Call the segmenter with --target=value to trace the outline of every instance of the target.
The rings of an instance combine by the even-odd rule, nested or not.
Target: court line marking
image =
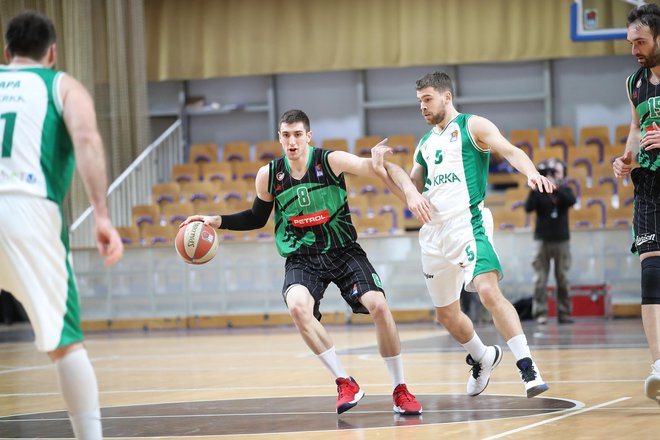
[[[170,405],[202,403],[227,402],[241,400],[282,399],[286,399],[302,397],[309,398],[315,398],[334,397],[334,395],[315,395],[293,396],[289,395],[287,396],[257,396],[234,398],[230,397],[226,398],[207,399],[197,400],[172,400],[155,402],[118,404],[101,407],[101,410],[106,409],[147,406]],[[575,406],[571,408],[557,409],[561,412],[568,411],[573,411],[586,407],[583,402],[568,398],[545,396],[537,396],[535,400],[556,400],[573,403]],[[0,420],[3,418],[43,414],[48,413],[58,412],[63,410],[52,410],[46,411],[30,412],[4,416],[0,416]],[[458,394],[452,393],[418,393],[419,396],[455,396]],[[509,394],[497,394],[491,396],[520,398],[522,396]],[[389,398],[390,394],[373,394],[368,397],[384,397]],[[353,414],[359,412],[368,412],[361,410],[355,410],[350,412]],[[59,393],[44,393],[44,395],[59,395]],[[546,408],[530,408],[538,411]],[[484,410],[491,410],[488,407]],[[335,414],[334,410],[330,413]],[[427,411],[432,412],[433,410]]]
[[[565,418],[574,416],[620,402],[630,399],[632,397],[624,397],[617,399],[582,409],[538,422],[525,426],[481,439],[484,440],[493,440],[505,437],[509,435],[517,433],[540,426],[560,420]]]
[[[191,392],[212,392],[235,391],[260,390],[310,389],[328,389],[333,387],[329,384],[307,385],[258,386],[206,387],[208,388],[161,388],[157,389],[149,388],[141,389],[113,390],[100,390],[100,395],[134,394],[153,393]],[[636,383],[642,381],[639,379],[617,379],[611,380],[553,381],[550,385],[556,384],[597,383]],[[31,392],[24,393],[0,393],[0,397],[28,397],[51,396],[59,396],[60,392],[49,392],[45,393]],[[421,382],[407,383],[412,387],[463,386],[464,382],[435,382]],[[388,387],[392,384],[386,383],[361,383],[362,388],[375,387]],[[498,381],[497,384],[502,385],[519,384],[519,381]],[[437,394],[435,393],[415,393],[421,395]],[[270,396],[273,397],[282,397],[280,396]]]

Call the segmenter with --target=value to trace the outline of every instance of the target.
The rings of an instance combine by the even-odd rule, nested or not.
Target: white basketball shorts
[[[22,305],[26,311],[35,334],[35,343],[39,351],[49,352],[59,347],[84,340],[80,325],[78,294],[71,267],[68,243],[68,232],[59,206],[52,201],[32,196],[13,194],[0,194],[0,288],[10,292]]]
[[[502,276],[502,269],[492,241],[493,223],[492,215],[489,209],[484,208],[461,214],[439,224],[424,224],[419,233],[419,240],[422,252],[422,265],[428,291],[435,307],[442,307],[447,306],[458,300],[464,283],[467,291],[475,292],[473,281],[474,277],[480,274],[496,270],[500,280]]]

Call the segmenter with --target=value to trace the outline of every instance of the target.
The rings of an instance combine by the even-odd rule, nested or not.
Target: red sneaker
[[[356,381],[351,377],[347,378],[340,378],[336,379],[338,395],[338,400],[336,405],[337,413],[338,415],[356,406],[365,394],[360,388]]]
[[[396,413],[407,415],[420,415],[422,412],[422,406],[408,390],[406,384],[400,384],[394,389],[393,397],[394,404],[393,409]]]

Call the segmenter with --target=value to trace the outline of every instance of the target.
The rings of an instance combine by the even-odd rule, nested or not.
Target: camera
[[[548,161],[543,161],[538,164],[538,170],[540,175],[545,177],[549,177],[553,178],[555,175],[556,170],[554,162]]]

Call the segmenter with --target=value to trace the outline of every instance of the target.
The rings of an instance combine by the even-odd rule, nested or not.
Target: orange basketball
[[[175,248],[178,254],[186,263],[193,264],[202,264],[208,262],[216,255],[218,247],[218,238],[215,229],[209,225],[205,225],[203,222],[197,221],[190,223],[183,227],[179,228],[175,241]]]

